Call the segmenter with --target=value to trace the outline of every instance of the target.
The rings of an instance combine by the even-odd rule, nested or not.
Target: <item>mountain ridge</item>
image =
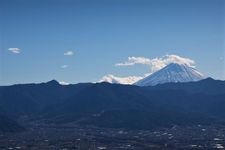
[[[122,128],[149,129],[157,127],[164,127],[176,124],[180,125],[193,124],[201,124],[216,123],[219,121],[225,122],[225,81],[220,81],[209,78],[200,81],[181,83],[167,83],[154,86],[142,86],[102,83],[88,83],[69,85],[66,86],[53,84],[51,82],[36,84],[26,84],[7,86],[9,87],[0,86],[0,109],[0,114],[15,121],[22,117],[26,116],[30,120],[45,121],[57,124],[62,124],[72,122],[83,125],[91,125],[103,127]]]

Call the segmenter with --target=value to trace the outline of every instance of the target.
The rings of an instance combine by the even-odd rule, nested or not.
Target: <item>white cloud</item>
[[[64,85],[69,85],[69,83],[64,81],[60,81],[59,84]]]
[[[134,76],[120,77],[109,74],[110,75],[103,76],[99,82],[105,82],[123,84],[132,84],[136,82],[141,79],[142,79],[159,70],[171,63],[185,64],[191,67],[195,67],[195,61],[189,58],[182,57],[177,55],[165,55],[165,56],[153,58],[152,59],[143,57],[128,57],[128,60],[124,62],[115,64],[115,66],[132,66],[138,64],[146,65],[150,68],[149,72],[142,76]]]
[[[20,53],[21,49],[17,48],[8,48],[9,52],[10,50],[11,52],[16,54]]]
[[[105,82],[119,84],[132,84],[139,80],[143,78],[143,77],[134,76],[122,77],[118,77],[111,74],[105,76],[103,76],[102,79],[101,78],[99,82]]]
[[[74,55],[74,52],[72,51],[68,51],[63,54],[66,56],[70,56]]]
[[[68,65],[62,65],[61,68],[63,69],[68,68]]]
[[[143,57],[128,57],[128,61],[122,63],[118,63],[114,65],[117,66],[131,66],[137,64],[145,64],[146,65],[151,63],[151,60],[147,58]]]
[[[192,67],[196,67],[193,65],[195,64],[194,60],[176,55],[166,55],[162,57],[158,57],[151,59],[143,57],[128,57],[128,60],[125,62],[115,64],[115,66],[132,66],[138,64],[146,65],[150,67],[150,73],[154,73],[154,72],[159,70],[161,69],[167,65],[171,63],[185,64]]]
[[[177,55],[167,55],[162,58],[167,66],[168,64],[172,63],[185,64],[192,67],[196,67],[193,65],[195,65],[195,61],[189,58],[182,57]]]

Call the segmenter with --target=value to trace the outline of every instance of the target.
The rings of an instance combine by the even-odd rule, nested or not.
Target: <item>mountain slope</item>
[[[60,85],[57,81],[53,80],[46,83],[34,84],[21,84],[9,86],[0,86],[0,109],[2,114],[9,117],[10,118],[18,118],[21,116],[34,116],[38,114],[44,110],[47,106],[51,106],[62,102],[66,99],[77,93],[84,88],[89,86],[92,84],[86,83],[82,84],[82,83],[74,85]]]
[[[150,91],[147,89],[135,86],[128,86],[111,84],[106,83],[94,84],[92,86],[85,89],[79,93],[66,100],[66,103],[58,105],[53,111],[48,109],[49,111],[44,115],[44,119],[48,118],[52,122],[61,123],[75,122],[79,124],[88,124],[100,126],[104,127],[146,129],[150,129],[150,128],[170,126],[174,124],[184,125],[210,122],[209,119],[213,122],[210,116],[206,116],[197,111],[191,112],[195,109],[190,110],[185,106],[194,106],[194,103],[189,103],[188,100],[192,102],[196,100],[195,96],[189,95],[187,93],[180,91],[164,91],[158,90]],[[197,97],[202,101],[205,97],[202,95]],[[189,105],[182,106],[184,103]],[[195,104],[198,106],[198,103]]]
[[[209,95],[218,95],[225,94],[225,81],[215,80],[211,78],[207,78],[202,80],[201,80],[197,82],[190,82],[180,83],[182,82],[176,83],[171,83],[159,84],[155,86],[150,86],[146,87],[147,89],[156,90],[165,90],[163,91],[170,90],[180,90],[185,91],[189,93],[203,93]]]
[[[16,132],[23,131],[24,129],[23,127],[18,124],[18,123],[4,116],[0,115],[0,132]]]
[[[211,81],[216,84],[210,84],[207,80],[202,80],[204,81],[193,82],[192,87],[175,89],[171,88],[163,89],[157,88],[119,85],[105,83],[95,84],[84,89],[80,92],[66,100],[66,102],[57,106],[53,111],[48,109],[45,113],[44,118],[57,123],[75,122],[81,124],[88,124],[106,127],[110,127],[148,129],[156,127],[167,126],[175,124],[181,125],[198,124],[206,124],[215,123],[220,121],[224,121],[225,113],[223,109],[225,105],[225,95],[223,91],[218,92],[216,95],[209,95],[203,90],[209,86],[214,86],[210,88],[217,88],[217,86],[225,88],[224,81]],[[205,86],[201,88],[202,93],[190,93],[191,88],[199,87],[199,84]],[[180,83],[180,84],[185,86],[188,83]]]
[[[203,79],[203,75],[196,70],[196,69],[189,66],[185,64],[182,64],[172,63],[170,64],[158,71],[150,75],[145,78],[140,80],[135,83],[134,84],[134,85],[143,86],[153,86],[159,84],[167,83],[172,82],[184,82],[197,81]]]
[[[28,118],[27,122],[32,120],[56,124],[73,123],[84,125],[92,125],[104,127],[119,128],[151,129],[157,127],[163,127],[170,126],[175,124],[180,125],[206,124],[224,122],[225,120],[225,81],[219,81],[209,78],[197,82],[179,83],[168,83],[155,86],[140,87],[140,86],[103,83],[91,84],[61,85],[54,81],[38,84],[28,84],[0,87],[0,114],[8,118],[15,120],[18,118]]]

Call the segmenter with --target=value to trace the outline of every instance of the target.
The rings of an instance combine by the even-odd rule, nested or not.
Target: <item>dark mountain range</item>
[[[24,131],[25,129],[16,122],[4,116],[0,115],[0,132],[13,132]]]
[[[186,91],[190,93],[202,93],[215,95],[218,94],[225,94],[225,81],[215,80],[211,78],[207,78],[197,82],[178,83],[170,83],[160,84],[155,86],[151,86],[147,87],[150,89],[167,90],[181,90]]]
[[[0,114],[7,117],[8,119],[18,121],[25,116],[31,120],[35,119],[35,120],[60,124],[69,123],[73,122],[74,123],[84,125],[94,125],[103,127],[120,128],[150,129],[150,128],[171,126],[176,124],[179,125],[202,124],[223,123],[225,120],[225,81],[219,81],[209,78],[197,82],[179,83],[168,83],[155,86],[146,87],[142,87],[131,85],[124,85],[104,83],[99,83],[95,84],[87,83],[71,85],[61,85],[55,80],[46,83],[36,84],[25,84],[9,86],[4,86],[0,87]],[[0,128],[2,129],[7,125],[7,121],[4,123],[0,122]]]
[[[4,86],[0,87],[0,104],[1,112],[11,118],[17,118],[24,115],[29,116],[37,115],[39,113],[49,105],[52,105],[57,104],[64,101],[64,100],[77,93],[84,88],[90,85],[89,83],[72,85],[63,86],[58,83],[57,81],[53,80],[46,83],[34,84],[21,84],[9,86]]]

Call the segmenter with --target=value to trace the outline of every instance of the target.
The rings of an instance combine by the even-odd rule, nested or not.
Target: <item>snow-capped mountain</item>
[[[182,64],[172,63],[170,64],[158,71],[134,83],[134,85],[143,86],[153,86],[159,84],[171,82],[185,82],[196,81],[200,80],[204,78],[203,75],[194,68],[185,64]]]
[[[132,84],[138,81],[144,77],[133,76],[123,77],[119,77],[109,74],[110,75],[103,76],[101,80],[98,82],[107,82],[113,84]]]

